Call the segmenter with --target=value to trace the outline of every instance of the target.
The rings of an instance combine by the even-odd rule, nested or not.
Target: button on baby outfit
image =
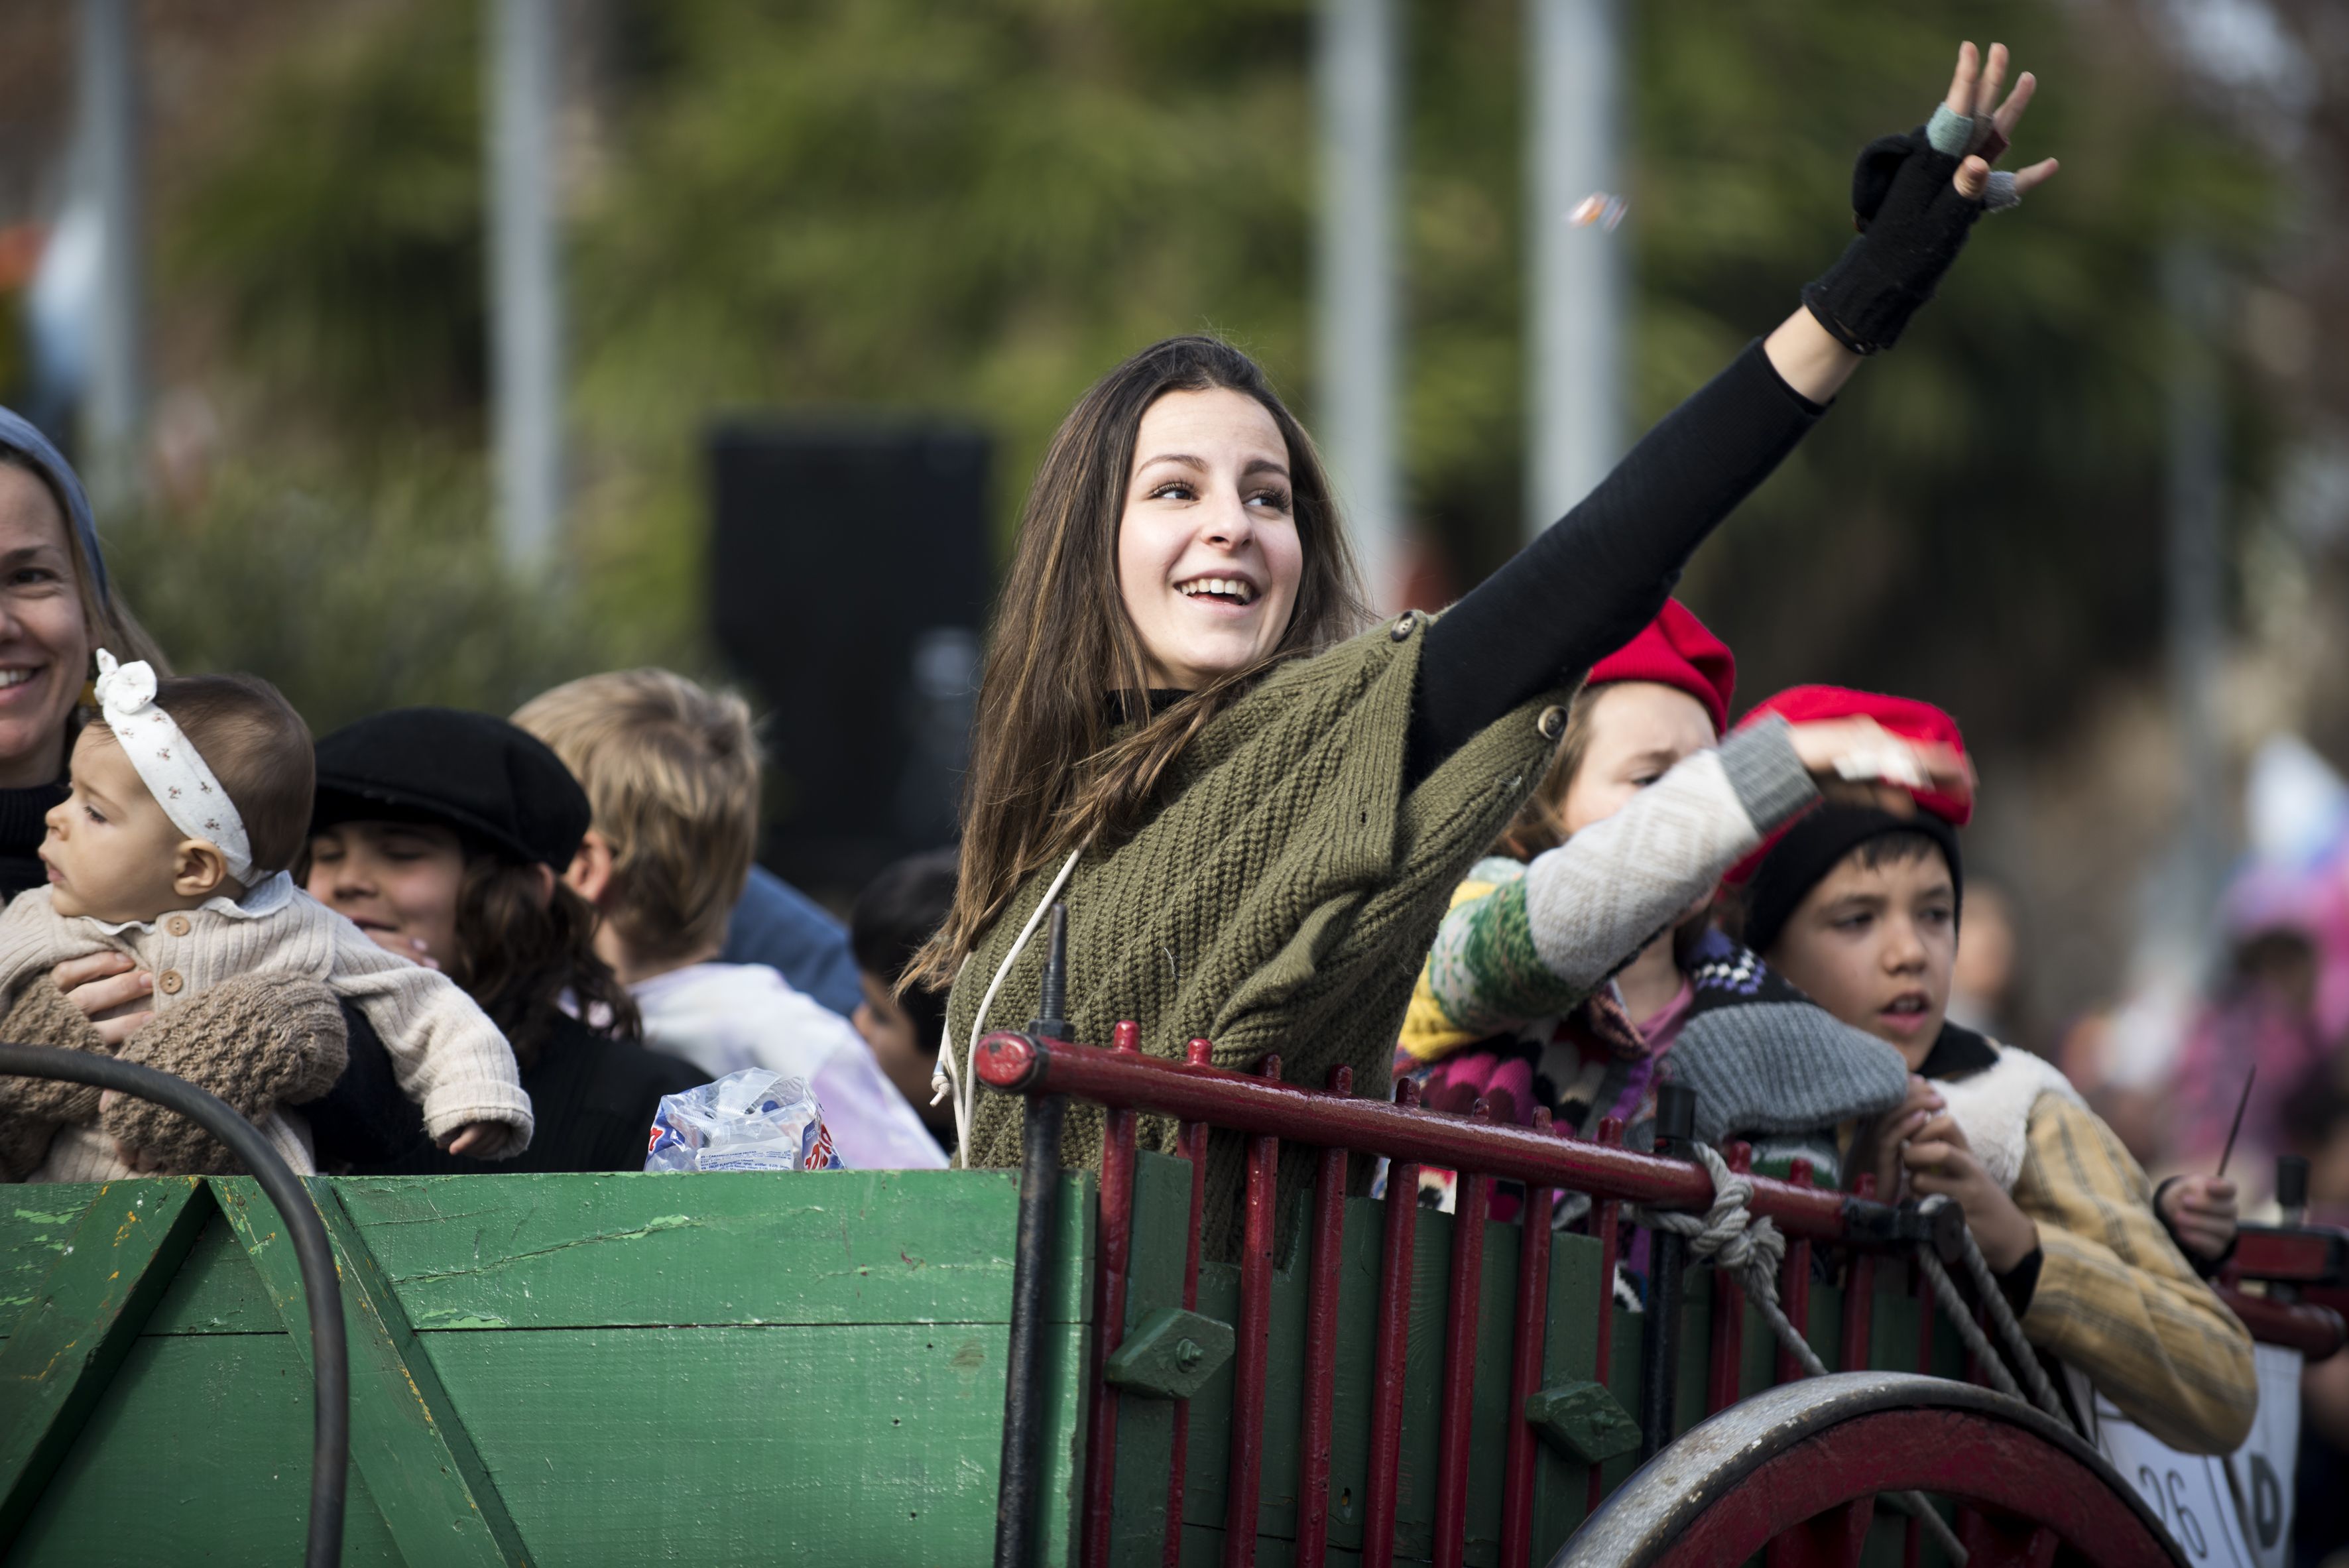
[[[171,935],[177,937],[186,937],[191,929],[191,923],[184,914],[174,914],[166,922],[166,928]]]
[[[177,970],[166,970],[157,976],[157,987],[167,995],[176,995],[183,988],[184,979]]]

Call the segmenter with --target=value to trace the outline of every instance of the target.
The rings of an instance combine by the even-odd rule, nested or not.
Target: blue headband
[[[61,505],[80,544],[81,554],[95,583],[97,603],[110,609],[110,593],[106,565],[97,533],[92,511],[80,480],[61,452],[35,425],[14,411],[0,406],[0,448],[27,459]]]

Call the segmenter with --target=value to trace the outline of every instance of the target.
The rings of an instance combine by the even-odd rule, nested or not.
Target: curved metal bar
[[[0,1043],[0,1075],[82,1083],[145,1099],[194,1120],[245,1165],[285,1221],[303,1276],[311,1334],[314,1382],[313,1472],[305,1568],[333,1568],[340,1562],[349,1439],[348,1359],[337,1271],[326,1229],[300,1180],[255,1128],[222,1100],[175,1076],[137,1064],[73,1050]]]

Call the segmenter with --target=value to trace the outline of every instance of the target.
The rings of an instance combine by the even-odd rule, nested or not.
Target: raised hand
[[[1993,42],[1985,62],[1971,41],[1961,44],[1945,104],[1951,113],[1966,119],[1988,112],[1995,128],[1995,137],[1986,147],[1963,158],[1952,180],[1957,191],[1971,200],[1982,198],[1988,188],[1992,166],[2012,139],[2013,130],[2037,90],[2035,76],[2023,71],[2002,103],[1997,102],[2011,60],[2005,45]],[[2019,197],[2053,177],[2060,165],[2050,157],[2014,172],[2015,191]]]
[[[1912,816],[1916,809],[1912,790],[1921,790],[1960,800],[1971,800],[1975,778],[1969,759],[1944,743],[1909,739],[1887,730],[1872,717],[1852,717],[1793,725],[1788,736],[1798,758],[1830,799],[1847,804],[1873,805],[1903,818]]]

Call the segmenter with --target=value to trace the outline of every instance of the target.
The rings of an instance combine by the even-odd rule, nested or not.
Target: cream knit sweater
[[[466,994],[445,975],[386,952],[346,919],[299,891],[282,872],[264,880],[240,902],[216,897],[196,910],[167,913],[153,921],[119,924],[57,914],[47,886],[22,892],[0,913],[0,997],[14,995],[28,978],[44,975],[58,963],[108,950],[124,952],[156,977],[150,1004],[160,1014],[233,975],[277,975],[315,979],[361,1009],[382,1039],[403,1092],[420,1106],[427,1132],[437,1139],[473,1121],[502,1125],[507,1136],[480,1157],[507,1159],[527,1148],[533,1130],[533,1114],[511,1048],[502,1034]]]

